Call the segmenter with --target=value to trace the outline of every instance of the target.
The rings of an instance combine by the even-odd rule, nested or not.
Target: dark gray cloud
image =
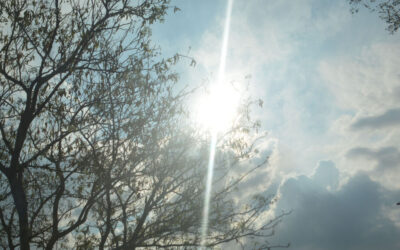
[[[384,113],[380,115],[360,118],[351,125],[352,130],[353,129],[362,129],[366,128],[375,129],[400,125],[400,108],[396,108],[398,109],[390,109],[388,110]]]
[[[377,171],[383,171],[394,168],[399,166],[400,162],[400,151],[395,147],[384,147],[377,149],[372,149],[364,147],[356,147],[347,152],[347,158],[364,158],[368,160],[372,160],[377,163],[376,168]]]
[[[364,173],[358,174],[351,178],[348,183],[339,189],[330,191],[324,183],[329,183],[333,185],[338,182],[339,172],[331,162],[322,162],[318,167],[315,174],[311,177],[303,176],[289,179],[280,187],[281,197],[278,203],[278,209],[293,210],[292,214],[286,217],[279,226],[274,241],[292,243],[292,249],[301,250],[371,250],[382,249],[389,250],[400,249],[400,229],[395,226],[394,222],[385,216],[383,208],[390,209],[400,209],[395,203],[400,196],[400,192],[395,192],[384,189],[381,185],[373,181]]]

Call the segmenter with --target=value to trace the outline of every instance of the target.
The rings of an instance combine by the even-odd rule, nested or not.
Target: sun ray
[[[217,140],[217,134],[219,129],[222,127],[217,126],[226,121],[216,121],[224,112],[228,113],[226,109],[230,108],[229,102],[226,106],[222,100],[223,96],[218,96],[227,84],[224,84],[226,60],[229,36],[229,30],[233,1],[234,0],[229,0],[227,5],[226,16],[224,27],[224,31],[221,51],[219,68],[216,86],[214,87],[218,90],[214,90],[215,92],[211,92],[211,96],[207,103],[209,112],[210,117],[206,118],[205,117],[205,121],[213,121],[210,123],[215,125],[211,127],[211,140],[209,161],[208,165],[207,174],[206,188],[203,212],[203,216],[201,228],[201,248],[205,249],[207,241],[208,229],[208,223],[210,200],[212,185],[212,181],[214,166],[214,162]],[[213,108],[219,112],[212,112]],[[224,118],[224,120],[228,120],[228,118]],[[232,105],[234,103],[230,103]]]

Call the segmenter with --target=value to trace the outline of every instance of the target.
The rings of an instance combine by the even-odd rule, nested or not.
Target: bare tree
[[[361,5],[372,11],[375,11],[379,13],[380,18],[386,22],[388,26],[387,25],[387,30],[391,33],[397,32],[400,26],[400,0],[348,0],[352,6],[352,11],[353,13],[358,11],[358,6]]]
[[[13,249],[68,247],[83,249],[99,248],[134,249],[138,247],[194,247],[199,245],[200,218],[204,193],[205,164],[208,152],[208,142],[204,135],[192,127],[185,109],[185,100],[192,92],[174,87],[179,77],[169,69],[179,59],[179,55],[163,60],[150,42],[150,25],[163,19],[169,7],[167,0],[143,0],[139,1],[119,0],[8,0],[0,2],[0,133],[0,243],[2,247]],[[249,168],[241,175],[228,177],[230,172],[243,167],[243,162],[252,157],[254,141],[247,141],[248,134],[258,126],[249,119],[249,103],[245,102],[241,116],[220,142],[217,163],[215,185],[210,221],[209,247],[233,240],[239,241],[249,236],[263,239],[273,233],[274,226],[281,220],[281,215],[263,225],[256,221],[272,201],[260,195],[250,204],[239,206],[232,201],[235,189],[249,173],[266,164],[267,160]],[[264,242],[261,248],[272,247]]]

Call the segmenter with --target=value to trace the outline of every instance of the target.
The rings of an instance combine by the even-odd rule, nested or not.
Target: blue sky
[[[264,100],[264,107],[253,114],[262,121],[263,127],[269,134],[264,153],[271,154],[270,163],[262,178],[256,178],[254,185],[247,185],[242,195],[271,191],[273,185],[280,198],[274,209],[294,210],[279,227],[273,240],[279,242],[291,241],[293,249],[400,249],[400,207],[394,204],[400,200],[400,150],[400,75],[398,69],[400,62],[400,34],[391,35],[377,15],[361,8],[359,13],[352,15],[347,1],[318,0],[278,1],[257,0],[251,1],[240,1],[236,0],[233,7],[226,73],[229,79],[242,79],[246,75],[251,75],[251,92],[253,96]],[[171,2],[182,10],[167,16],[164,24],[158,25],[153,29],[153,40],[160,45],[165,55],[171,55],[177,52],[193,56],[197,62],[197,67],[182,66],[177,69],[182,75],[182,83],[195,85],[217,72],[225,13],[226,1],[189,1],[178,0]]]

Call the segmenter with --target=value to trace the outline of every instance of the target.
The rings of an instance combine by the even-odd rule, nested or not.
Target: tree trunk
[[[19,219],[19,228],[20,250],[30,250],[29,242],[30,236],[30,232],[28,220],[28,212],[27,210],[28,204],[25,193],[23,187],[22,178],[18,178],[16,172],[9,177],[9,179],[12,195]]]

